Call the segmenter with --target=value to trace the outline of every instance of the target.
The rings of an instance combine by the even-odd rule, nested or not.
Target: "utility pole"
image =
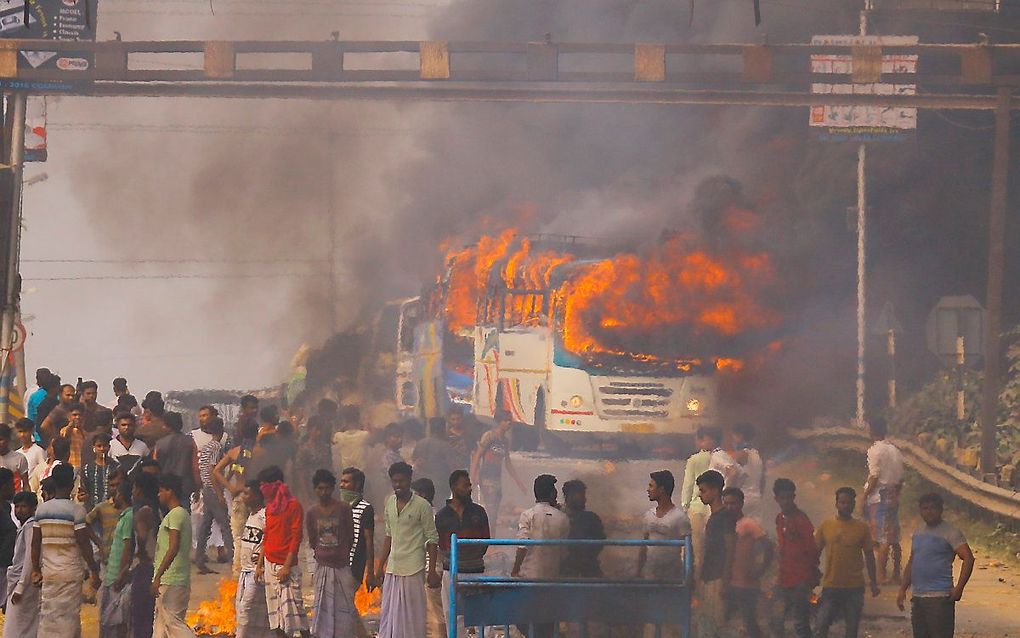
[[[15,321],[18,310],[20,293],[19,272],[20,238],[22,212],[23,162],[27,95],[23,92],[12,92],[7,95],[3,132],[3,170],[8,173],[0,182],[0,229],[5,235],[0,251],[3,256],[2,266],[5,270],[1,281],[3,286],[2,311],[0,324],[0,370],[6,370],[13,345]],[[8,421],[6,401],[0,413],[0,421]]]
[[[859,428],[866,428],[865,413],[866,333],[866,252],[867,204],[866,163],[867,151],[866,143],[862,141],[858,145],[857,180],[857,365],[856,388],[856,423]],[[864,7],[860,14],[859,35],[866,36],[868,29],[868,14],[872,7],[872,0],[865,0]]]
[[[1008,200],[1008,186],[1011,91],[1008,87],[999,87],[995,117],[992,183],[989,222],[989,242],[986,308],[984,372],[981,403],[981,470],[985,481],[995,482],[997,469],[996,436],[1001,372],[1000,331],[1004,274],[1006,219]]]

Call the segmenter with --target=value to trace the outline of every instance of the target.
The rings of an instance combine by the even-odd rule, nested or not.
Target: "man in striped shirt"
[[[354,537],[351,549],[350,565],[355,582],[359,584],[374,581],[374,507],[362,498],[365,486],[365,474],[356,467],[343,468],[340,483],[340,498],[352,506],[354,525]],[[367,638],[368,634],[356,609],[355,611],[355,635],[359,638]]]
[[[230,532],[230,519],[224,489],[213,480],[212,471],[223,456],[227,441],[224,429],[224,422],[219,416],[213,416],[200,429],[201,437],[193,431],[192,435],[198,447],[198,462],[201,485],[202,516],[197,533],[196,558],[195,562],[199,573],[211,573],[207,565],[206,547],[211,533],[214,519],[220,528],[223,543],[226,550],[223,562],[232,562],[234,550],[233,538]]]
[[[33,582],[42,582],[39,634],[48,638],[71,638],[80,635],[80,613],[82,600],[81,569],[83,560],[88,567],[93,588],[99,588],[99,566],[94,557],[90,540],[85,528],[85,512],[81,505],[70,500],[74,479],[74,468],[66,463],[53,468],[51,476],[54,483],[55,497],[37,508],[32,544]]]

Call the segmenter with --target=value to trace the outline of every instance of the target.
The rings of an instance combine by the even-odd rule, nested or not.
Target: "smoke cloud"
[[[212,279],[182,290],[177,282],[111,283],[102,295],[112,300],[94,320],[124,335],[103,349],[193,340],[195,350],[230,353],[180,372],[176,361],[145,377],[158,387],[269,385],[285,377],[291,353],[304,340],[318,345],[332,333],[327,259],[331,250],[327,212],[334,201],[338,328],[368,318],[382,301],[416,292],[441,269],[440,242],[452,237],[467,243],[492,226],[522,225],[524,231],[583,235],[618,246],[640,247],[669,229],[694,230],[707,184],[734,183],[741,201],[766,218],[766,237],[789,282],[781,295],[788,344],[767,375],[734,394],[733,409],[766,422],[787,422],[850,409],[853,379],[853,234],[846,228],[845,207],[854,201],[853,148],[810,142],[805,111],[714,107],[488,104],[313,104],[289,101],[118,101],[66,101],[51,112],[73,122],[132,121],[183,123],[183,130],[125,136],[91,129],[72,166],[74,205],[100,253],[136,259],[184,257],[223,260],[200,266],[204,274],[265,277]],[[296,1],[273,3],[285,17],[244,15],[183,33],[176,17],[154,22],[149,15],[100,15],[101,38],[123,28],[126,39],[173,37],[320,39],[335,25],[343,38],[622,42],[718,42],[804,42],[814,33],[854,32],[856,12],[841,2],[764,3],[765,23],[756,29],[749,1],[695,2],[692,23],[689,4],[670,0],[466,0],[436,7],[403,7],[372,15],[308,15],[309,7]],[[945,126],[925,116],[917,142],[873,154],[873,194],[878,240],[872,278],[877,304],[894,300],[902,309],[901,321],[918,326],[937,294],[974,289],[982,274],[974,260],[935,246],[947,235],[920,220],[956,205],[983,218],[986,197],[937,177],[946,152],[967,142],[987,153],[986,134],[945,136]],[[87,374],[100,377],[151,366],[144,360],[118,360]],[[980,185],[987,174],[983,157],[960,170]],[[957,228],[956,238],[980,248],[980,228]],[[902,347],[923,362],[923,343],[916,333]],[[918,242],[924,236],[928,253],[901,252],[896,242]],[[87,303],[91,289],[82,288],[53,300]],[[169,266],[125,267],[160,274]],[[70,360],[91,361],[86,350]],[[241,9],[226,2],[222,15]],[[57,126],[52,145],[63,143]]]

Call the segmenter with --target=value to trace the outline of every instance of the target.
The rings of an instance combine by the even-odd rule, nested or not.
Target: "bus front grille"
[[[663,419],[669,417],[669,407],[674,390],[662,384],[651,382],[624,382],[615,381],[598,385],[600,411],[603,416],[610,418],[646,418]]]

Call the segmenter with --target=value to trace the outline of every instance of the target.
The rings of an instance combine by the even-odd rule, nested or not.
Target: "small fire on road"
[[[212,636],[234,635],[237,629],[236,622],[235,597],[237,590],[237,582],[230,579],[222,579],[218,585],[216,597],[201,602],[196,610],[187,616],[187,622],[194,630],[197,635]],[[362,617],[379,614],[381,607],[381,590],[377,589],[369,593],[363,583],[356,592],[355,605]]]
[[[193,628],[197,635],[217,636],[222,635],[234,635],[236,631],[236,625],[235,598],[237,590],[237,582],[231,579],[222,579],[219,584],[216,598],[201,602],[196,610],[187,616],[187,623]]]
[[[378,614],[381,610],[381,590],[377,588],[373,592],[369,593],[363,583],[357,591],[355,597],[355,605],[360,615],[363,617],[367,615]]]

